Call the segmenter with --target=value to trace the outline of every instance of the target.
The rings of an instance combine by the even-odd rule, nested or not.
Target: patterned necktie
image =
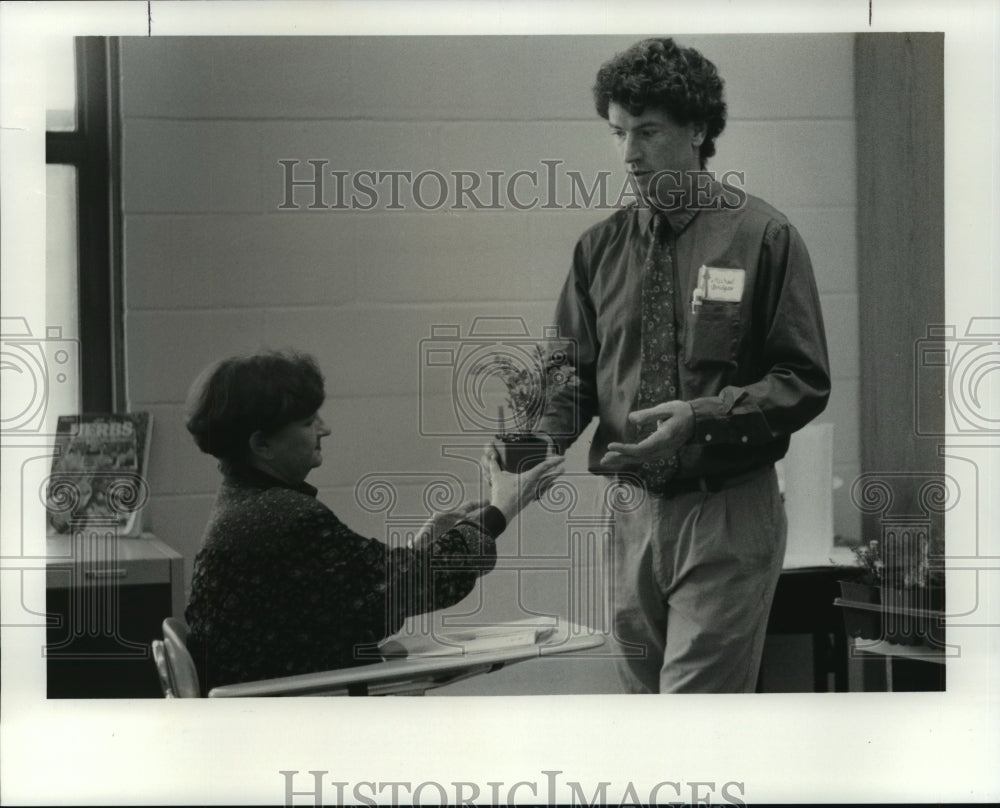
[[[669,225],[661,215],[654,214],[652,222],[652,241],[644,266],[641,293],[641,362],[639,388],[635,409],[645,409],[677,398],[679,388],[674,307],[674,277],[671,254],[667,244]],[[667,481],[677,473],[678,459],[676,454],[668,458],[657,458],[642,462],[639,473],[651,492],[663,490]],[[637,428],[636,441],[641,440],[654,432],[657,426],[655,421]]]

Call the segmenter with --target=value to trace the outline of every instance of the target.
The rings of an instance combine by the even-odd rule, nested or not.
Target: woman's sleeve
[[[381,639],[399,629],[407,616],[443,608],[458,602],[471,592],[479,576],[492,569],[496,561],[495,537],[504,529],[506,522],[501,512],[492,506],[485,509],[477,521],[463,521],[421,548],[391,547],[380,541],[355,533],[330,513],[331,520],[321,532],[320,565],[328,595],[336,601],[336,606]]]
[[[506,527],[506,519],[497,508],[488,505],[476,520],[462,521],[428,545],[417,550],[406,548],[405,552],[393,550],[393,554],[398,553],[399,574],[397,586],[403,617],[444,608],[460,601],[471,592],[478,578],[492,570],[496,562],[495,540]],[[412,597],[406,595],[412,589]]]

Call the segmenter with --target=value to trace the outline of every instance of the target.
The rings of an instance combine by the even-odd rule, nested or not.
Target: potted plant
[[[943,643],[944,571],[940,562],[943,557],[944,541],[939,535],[930,537],[921,530],[900,530],[888,535],[885,542],[872,541],[854,549],[858,564],[840,583],[842,596],[837,603],[844,608],[845,625],[848,635],[868,639],[882,639],[906,645],[929,644],[939,647]]]
[[[503,404],[498,407],[498,429],[493,444],[498,454],[501,468],[518,473],[532,468],[558,449],[550,436],[535,429],[550,399],[559,391],[578,385],[578,377],[561,352],[548,353],[537,343],[532,351],[518,357],[518,361],[506,354],[495,355],[475,368],[474,372],[498,379],[504,386],[506,409]]]
[[[881,590],[883,579],[884,563],[879,542],[874,540],[866,544],[860,544],[853,548],[856,563],[856,567],[847,568],[843,578],[839,581],[842,597],[854,602],[880,604],[881,600]]]
[[[852,637],[875,640],[882,638],[881,589],[884,565],[879,544],[876,540],[853,548],[857,566],[845,568],[844,575],[839,582],[842,597],[836,603],[844,609],[845,632]]]

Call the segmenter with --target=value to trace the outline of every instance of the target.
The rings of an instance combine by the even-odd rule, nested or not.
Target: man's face
[[[609,124],[629,171],[646,201],[669,204],[685,173],[700,170],[699,148],[704,137],[704,126],[695,123],[679,125],[663,109],[648,107],[639,115],[633,115],[620,105],[612,101],[609,107]]]

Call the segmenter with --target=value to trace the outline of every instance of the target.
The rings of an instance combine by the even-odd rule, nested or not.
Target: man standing
[[[638,199],[582,234],[555,313],[561,335],[574,341],[579,387],[554,396],[540,425],[564,451],[595,414],[600,420],[588,459],[592,473],[615,475],[637,488],[634,507],[615,512],[614,599],[619,674],[628,692],[753,692],[758,674],[769,610],[783,561],[787,525],[773,464],[787,452],[789,436],[823,411],[830,393],[828,358],[819,301],[809,257],[800,236],[781,213],[737,187],[720,184],[703,169],[725,124],[723,85],[714,65],[693,49],[678,47],[670,38],[641,41],[600,67],[594,91],[597,113],[611,125]]]

